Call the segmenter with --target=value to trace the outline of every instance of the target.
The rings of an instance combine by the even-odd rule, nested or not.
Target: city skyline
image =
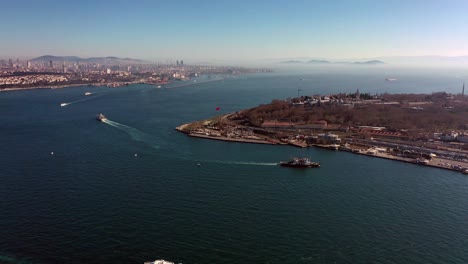
[[[59,1],[24,2],[20,3],[10,2],[3,4],[3,19],[9,23],[1,23],[0,29],[9,40],[1,44],[0,58],[29,58],[45,55],[92,57],[113,56],[162,61],[183,58],[187,61],[252,61],[302,57],[336,59],[353,59],[395,56],[461,56],[468,55],[468,30],[464,26],[468,20],[464,12],[468,7],[468,3],[464,1],[441,2],[437,1],[399,1],[375,3],[371,0],[340,2],[310,2],[295,1],[286,3],[258,1],[252,2],[204,1],[197,3],[182,0],[176,3],[144,1],[136,3],[128,1],[113,2],[109,1],[82,1],[74,3]]]

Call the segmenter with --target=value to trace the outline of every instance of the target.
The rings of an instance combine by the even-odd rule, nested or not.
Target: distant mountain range
[[[324,64],[337,65],[341,64],[368,65],[388,64],[395,65],[435,66],[464,65],[468,65],[468,56],[383,56],[379,57],[375,57],[359,58],[343,60],[330,61],[324,58],[316,57],[300,57],[277,59],[272,60],[273,63],[290,64]]]
[[[371,65],[386,64],[382,61],[378,60],[372,60],[360,62],[332,62],[325,60],[313,60],[305,61],[293,60],[289,60],[287,61],[283,61],[279,63],[288,64],[345,64],[364,65]]]
[[[61,62],[77,62],[88,63],[111,64],[144,64],[149,62],[137,59],[128,58],[110,57],[98,57],[86,58],[82,58],[75,56],[59,56],[45,55],[32,59],[32,61],[41,61],[48,62],[46,61]]]

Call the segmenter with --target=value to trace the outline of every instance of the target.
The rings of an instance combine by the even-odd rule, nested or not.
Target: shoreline
[[[84,86],[95,87],[102,87],[104,86],[112,88],[116,88],[136,84],[140,84],[139,80],[132,82],[125,82],[125,84],[120,84],[116,86],[108,86],[115,84],[115,82],[103,83],[90,83],[76,84],[54,85],[39,86],[27,87],[20,87],[4,88],[0,88],[0,92],[4,92],[24,90],[45,89],[60,89],[64,88]],[[179,86],[169,87],[170,88],[175,88],[193,85],[205,83],[226,80],[223,78],[219,79],[215,79],[206,81],[190,83],[185,83]],[[149,85],[165,85],[170,84],[176,82],[169,82],[167,83],[163,83],[159,84],[155,83],[143,83]]]
[[[0,92],[16,91],[23,90],[45,89],[59,89],[73,87],[86,86],[97,87],[102,86],[106,86],[109,84],[95,83],[91,83],[93,84],[86,83],[88,84],[71,84],[67,85],[47,86],[43,86],[25,87],[21,88],[21,87],[8,88],[0,89]]]
[[[442,169],[468,174],[468,173],[454,167],[455,166],[464,166],[468,169],[468,163],[446,159],[438,158],[434,158],[426,163],[418,163],[417,159],[403,157],[392,155],[388,153],[382,153],[378,152],[370,153],[369,150],[378,147],[376,146],[372,146],[364,150],[352,149],[343,150],[331,147],[335,145],[312,144],[308,144],[304,142],[296,141],[282,142],[278,140],[270,139],[266,138],[262,139],[249,139],[238,137],[235,138],[229,137],[209,135],[190,132],[183,130],[188,127],[192,123],[182,124],[174,129],[190,137],[214,140],[230,142],[271,145],[288,145],[303,148],[314,147],[326,149],[333,151],[338,151],[349,152],[349,153],[384,159],[409,163],[416,165]],[[227,114],[222,117],[230,115],[231,114]]]

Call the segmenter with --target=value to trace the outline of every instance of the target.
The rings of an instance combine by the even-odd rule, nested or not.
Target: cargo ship
[[[287,167],[302,168],[315,168],[320,167],[320,163],[316,162],[312,162],[310,159],[306,158],[294,158],[294,159],[284,162],[282,161],[278,164],[281,166]]]

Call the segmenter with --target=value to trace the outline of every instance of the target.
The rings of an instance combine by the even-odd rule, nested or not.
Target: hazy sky
[[[468,55],[468,1],[430,0],[413,1],[405,0],[301,1],[237,1],[233,0],[165,1],[154,0],[144,1],[49,1],[45,0],[5,1],[0,4],[0,31],[2,38],[0,42],[0,56],[6,57],[50,55],[75,55],[84,57],[99,56],[114,56],[150,59],[178,59],[203,61],[222,60],[253,60],[300,57],[319,57],[332,59],[365,58],[400,55]]]

